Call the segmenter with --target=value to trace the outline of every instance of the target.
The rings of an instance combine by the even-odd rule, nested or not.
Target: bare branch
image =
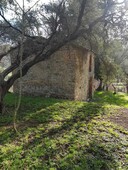
[[[5,16],[0,13],[0,15],[9,26],[13,29],[21,34],[22,34],[22,31],[16,27],[15,27],[4,17]],[[27,34],[24,34],[24,36],[31,38],[33,38],[33,37]]]

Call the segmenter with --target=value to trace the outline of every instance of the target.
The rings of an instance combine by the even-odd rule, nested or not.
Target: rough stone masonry
[[[57,52],[53,55],[47,60],[39,63],[32,67],[28,72],[26,76],[24,76],[22,81],[23,85],[22,92],[23,94],[39,96],[52,97],[62,98],[65,99],[78,100],[82,101],[92,97],[93,91],[94,69],[94,57],[93,53],[86,49],[82,47],[74,45],[70,45],[64,47]],[[14,85],[14,92],[18,93],[19,85],[18,80]]]

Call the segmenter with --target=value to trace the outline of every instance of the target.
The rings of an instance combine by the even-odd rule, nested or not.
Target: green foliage
[[[18,116],[18,128],[20,132],[20,136],[16,135],[12,127],[12,121],[14,105],[17,97],[11,94],[8,94],[5,99],[7,113],[0,116],[0,169],[7,169],[11,170],[18,169],[22,170],[23,169],[58,170],[56,169],[67,170],[112,170],[127,169],[127,151],[128,143],[127,139],[128,133],[122,128],[108,121],[108,117],[114,110],[120,106],[128,107],[128,96],[122,94],[118,95],[114,95],[111,93],[100,93],[95,93],[94,100],[96,102],[90,102],[88,103],[54,99],[38,97],[23,97],[20,112]]]
[[[121,73],[122,73],[123,76],[123,70],[122,72],[121,67],[113,62],[112,62],[110,58],[104,57],[106,58],[102,60],[104,61],[100,64],[100,76],[102,79],[104,83],[105,84],[109,84],[115,81],[119,78]]]
[[[125,81],[126,75],[124,73],[124,69],[121,64],[124,59],[123,52],[127,49],[123,49],[123,47],[121,43],[121,40],[110,40],[110,42],[106,43],[104,49],[102,45],[101,48],[101,52],[102,50],[101,56],[99,53],[96,57],[95,64],[95,74],[96,79],[102,79],[105,85],[106,84],[110,84],[110,83],[120,79],[120,80]]]

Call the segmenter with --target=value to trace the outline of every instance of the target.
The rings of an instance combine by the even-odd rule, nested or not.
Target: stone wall
[[[22,90],[23,94],[35,95],[39,95],[47,97],[54,97],[71,99],[78,100],[85,100],[88,98],[89,80],[90,74],[93,78],[94,72],[93,68],[94,62],[93,54],[91,53],[87,50],[81,47],[71,46],[68,47],[65,47],[60,50],[53,55],[52,55],[50,59],[39,63],[32,67],[27,74],[23,79],[23,86]],[[92,62],[91,64],[92,70],[93,71],[89,72],[89,63],[90,55],[92,55]],[[18,83],[16,82],[14,86],[14,92],[18,92]]]

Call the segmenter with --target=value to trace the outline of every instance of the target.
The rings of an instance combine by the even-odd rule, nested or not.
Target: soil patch
[[[118,110],[118,112],[119,114],[112,116],[109,117],[110,121],[111,121],[117,124],[122,126],[123,127],[128,130],[128,109],[124,108],[122,108]]]

